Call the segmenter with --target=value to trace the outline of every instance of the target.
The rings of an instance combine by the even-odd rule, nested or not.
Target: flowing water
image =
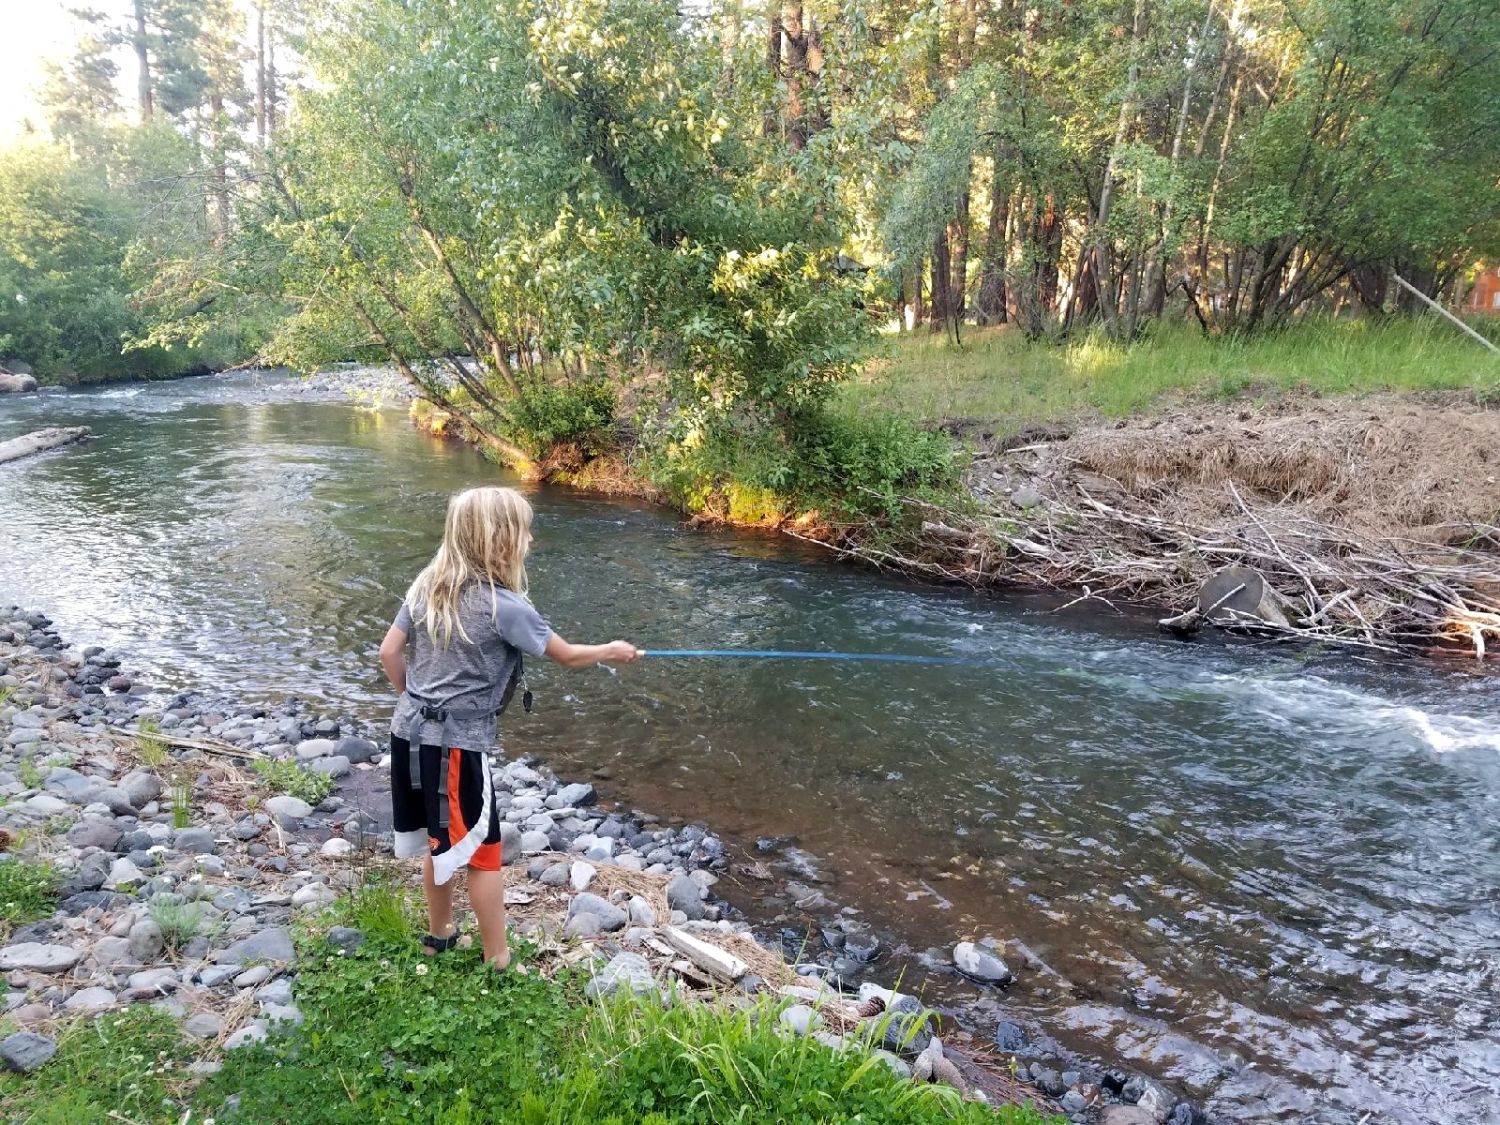
[[[670,513],[632,502],[538,488],[533,597],[563,635],[588,641],[623,636],[646,648],[738,647],[906,652],[989,660],[987,667],[649,659],[616,673],[536,670],[537,713],[510,721],[506,741],[576,776],[600,770],[606,795],[669,817],[709,821],[749,860],[757,837],[791,835],[800,876],[886,935],[889,953],[876,972],[921,980],[909,953],[978,933],[1022,940],[1052,971],[1026,971],[1002,1003],[1061,1048],[1127,1061],[1203,1101],[1219,1121],[1337,1123],[1500,1122],[1500,682],[1453,663],[1372,664],[1274,647],[1170,640],[1099,605],[916,587],[834,564],[776,538],[688,530]],[[401,414],[322,400],[282,377],[250,375],[0,401],[0,439],[46,424],[90,424],[96,442],[0,469],[0,597],[53,613],[72,639],[115,647],[154,683],[258,697],[298,695],[323,710],[380,720],[388,708],[373,653],[407,583],[435,544],[445,496],[463,485],[506,478],[467,449],[415,434]],[[730,894],[769,925],[797,912],[749,879]],[[946,977],[920,985],[946,1003],[975,998]]]

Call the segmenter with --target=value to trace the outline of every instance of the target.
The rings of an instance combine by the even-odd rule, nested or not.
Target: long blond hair
[[[455,632],[468,642],[458,611],[462,592],[470,583],[479,582],[489,585],[492,614],[498,611],[497,585],[523,597],[527,596],[528,582],[524,562],[531,540],[532,508],[524,496],[513,488],[491,486],[467,489],[451,497],[447,510],[443,539],[432,561],[419,573],[405,596],[414,621],[425,620],[430,640],[447,645]]]

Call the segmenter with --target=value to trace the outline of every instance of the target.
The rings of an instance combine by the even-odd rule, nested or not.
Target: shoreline
[[[817,511],[799,511],[775,497],[742,516],[723,490],[707,489],[695,506],[682,503],[655,485],[634,464],[635,449],[625,445],[581,463],[544,458],[518,470],[528,479],[665,505],[694,525],[776,532],[877,570],[948,585],[1052,591],[1158,614],[1161,629],[1184,636],[1207,627],[1371,655],[1487,658],[1500,647],[1500,486],[1495,475],[1475,476],[1469,451],[1500,446],[1500,409],[1468,408],[1454,395],[1429,401],[1386,394],[1366,399],[1209,404],[1107,423],[1082,421],[1000,440],[975,423],[944,424],[953,437],[976,440],[952,507],[908,497],[908,525],[894,528],[871,519],[837,524]],[[420,431],[484,448],[487,440],[441,409],[413,406],[408,416]]]
[[[297,1022],[292,936],[359,884],[361,864],[391,869],[390,838],[346,784],[315,806],[294,797],[269,795],[245,765],[253,757],[291,761],[338,779],[379,776],[382,749],[341,719],[307,714],[299,702],[244,708],[187,691],[159,700],[102,650],[75,653],[41,615],[11,608],[0,624],[0,820],[8,847],[22,863],[46,858],[64,879],[57,914],[20,926],[0,944],[0,959],[10,970],[9,1023],[44,1034],[61,1020],[148,1002],[175,1014],[205,1045],[205,1075],[224,1050],[262,1040],[280,1020]],[[689,986],[779,997],[852,1035],[870,1009],[924,1011],[919,1001],[873,982],[840,979],[834,954],[866,964],[879,955],[879,941],[858,923],[845,927],[841,948],[793,966],[777,938],[756,934],[737,909],[711,890],[731,865],[723,841],[704,825],[669,827],[653,814],[602,806],[590,782],[566,783],[533,759],[520,758],[494,770],[506,829],[512,928],[593,962],[596,974],[629,953]],[[1150,1078],[1072,1058],[1039,1054],[1010,1019],[982,1037],[962,1026],[943,1022],[941,1047],[957,1067],[959,1088],[992,1101],[1032,1101],[1079,1122],[1202,1122],[1202,1114]],[[164,894],[163,903],[188,901],[216,918],[216,937],[197,936],[171,957],[153,932],[149,902]],[[666,931],[685,932],[739,958],[748,968],[732,981],[715,977],[661,942]],[[1011,976],[998,943],[958,949],[969,979],[999,990]],[[184,740],[152,767],[141,760],[141,739],[120,733],[156,716],[163,740]],[[265,946],[287,954],[284,973],[263,973],[239,954]],[[887,1038],[887,1065],[921,1071],[921,1054]],[[578,907],[598,895],[602,919]],[[904,1045],[921,1047],[932,1053],[928,1035]]]

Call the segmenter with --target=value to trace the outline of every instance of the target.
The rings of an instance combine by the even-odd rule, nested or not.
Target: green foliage
[[[161,727],[157,720],[149,718],[141,718],[137,724],[136,744],[144,764],[152,770],[159,770],[171,761],[167,742],[161,736]]]
[[[73,1125],[78,1122],[101,1122],[116,1117],[143,1122],[175,1122],[182,1117],[181,1102],[189,1083],[190,1048],[171,1015],[140,1003],[121,1013],[107,1012],[95,1018],[78,1019],[53,1032],[59,1051],[47,1065],[27,1074],[0,1073],[0,1116],[34,1125]]]
[[[260,776],[262,785],[274,792],[293,796],[315,806],[328,797],[334,791],[335,783],[330,776],[305,767],[293,759],[260,759],[253,761],[253,767]]]
[[[35,758],[25,758],[20,760],[17,770],[19,779],[24,786],[29,789],[38,789],[43,785],[44,776]]]
[[[614,434],[616,397],[612,387],[600,378],[572,382],[538,379],[523,385],[522,394],[507,404],[505,411],[507,433],[534,457],[543,457],[556,446],[571,445],[585,458],[597,456],[611,446]]]
[[[148,915],[159,925],[166,946],[174,954],[180,951],[195,937],[212,933],[216,927],[203,903],[174,901],[176,896],[156,895],[149,900]]]
[[[1500,360],[1440,321],[1389,318],[1384,321],[1309,319],[1274,333],[1208,338],[1192,325],[1162,325],[1133,347],[1119,344],[1092,333],[1061,346],[1029,342],[1018,333],[1004,330],[971,332],[961,348],[941,337],[922,335],[894,340],[886,356],[840,394],[840,409],[863,415],[892,413],[926,424],[981,420],[999,432],[1012,432],[1026,425],[1098,413],[1113,416],[1131,415],[1173,398],[1224,399],[1266,391],[1347,394],[1449,390],[1471,392],[1481,400],[1500,391]]]
[[[949,438],[891,414],[862,414],[819,408],[790,416],[782,431],[752,424],[715,430],[707,440],[693,445],[681,445],[652,461],[653,478],[682,504],[693,511],[714,511],[740,523],[769,523],[801,511],[814,510],[838,518],[874,517],[901,520],[904,497],[936,498],[957,486],[958,454]]]
[[[498,975],[481,963],[479,949],[458,949],[430,959],[417,952],[415,930],[395,925],[408,906],[392,886],[383,886],[376,898],[344,905],[346,920],[369,923],[366,942],[352,955],[337,954],[312,936],[299,962],[298,998],[307,1020],[281,1037],[231,1053],[195,1102],[201,1111],[218,1115],[224,1099],[236,1093],[245,1119],[359,1125],[372,1119],[395,1123],[491,1122],[495,1125],[595,1125],[759,1123],[857,1121],[928,1125],[953,1122],[1043,1125],[1053,1122],[1026,1108],[992,1109],[959,1099],[953,1090],[904,1082],[864,1051],[835,1052],[814,1039],[778,1035],[779,1003],[763,1002],[746,1011],[626,997],[598,1004],[579,1000],[573,983],[512,971]],[[524,964],[528,950],[518,943],[516,964]]]
[[[55,907],[58,897],[59,876],[52,865],[27,861],[14,856],[0,856],[0,936],[7,935],[17,926],[49,916]]]
[[[930,1125],[953,1122],[1042,1125],[1046,1119],[1029,1108],[1006,1107],[998,1111],[960,1098],[955,1090],[939,1085],[919,1085],[898,1077],[876,1057],[854,1047],[838,1052],[814,1038],[783,1034],[777,1018],[787,1002],[764,1000],[742,1011],[685,1003],[657,1004],[626,997],[603,1003],[591,1012],[547,1102],[522,1107],[525,1125],[565,1125],[571,1121],[642,1120],[657,1112],[678,1125],[717,1125],[722,1122],[760,1123],[858,1121],[878,1125]]]
[[[399,871],[376,871],[367,873],[351,894],[340,903],[348,925],[358,929],[379,945],[399,948],[407,944],[425,923],[422,908],[411,888],[403,883]]]
[[[286,1036],[233,1052],[198,1100],[206,1112],[220,1117],[223,1099],[238,1093],[243,1119],[326,1125],[361,1125],[372,1120],[392,1123],[509,1122],[526,1092],[544,1086],[553,1069],[559,1037],[573,1018],[558,987],[536,975],[498,974],[482,964],[480,950],[459,948],[430,959],[419,952],[414,931],[396,935],[372,934],[356,953],[343,957],[314,940],[299,960],[298,994],[306,1023]]]

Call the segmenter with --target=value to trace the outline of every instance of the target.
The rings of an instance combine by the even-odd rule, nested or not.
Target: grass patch
[[[31,862],[15,857],[0,857],[0,934],[7,936],[18,926],[50,916],[58,900],[59,877],[52,865]]]
[[[26,758],[19,762],[17,771],[19,780],[28,789],[38,789],[42,788],[44,777],[39,766],[34,758]]]
[[[183,1113],[179,1107],[190,1082],[185,1068],[191,1061],[191,1049],[171,1017],[142,1004],[121,1013],[108,1013],[97,1018],[76,1020],[55,1034],[59,1052],[48,1064],[28,1074],[0,1073],[0,1117],[33,1125],[64,1125],[111,1120],[150,1122],[178,1121]]]
[[[341,956],[313,938],[299,963],[298,999],[307,1021],[284,1036],[232,1054],[194,1102],[202,1113],[220,1116],[225,1098],[240,1094],[238,1119],[359,1125],[367,1122],[520,1125],[715,1125],[719,1123],[844,1122],[934,1125],[951,1122],[1044,1125],[1045,1118],[1028,1109],[993,1110],[960,1100],[946,1087],[910,1085],[861,1052],[838,1053],[814,1040],[784,1037],[775,1031],[780,1004],[768,1001],[741,1012],[628,998],[600,1004],[583,999],[577,982],[512,972],[498,976],[481,964],[478,946],[426,958],[417,950],[411,895],[400,885],[373,880],[340,907],[345,921],[364,927],[368,940],[353,955]],[[518,960],[524,962],[528,949],[516,942]]]
[[[137,724],[138,733],[135,739],[144,765],[153,770],[160,770],[170,762],[169,745],[161,736],[160,723],[153,719],[143,718]]]
[[[174,955],[200,934],[209,934],[215,926],[209,919],[207,911],[201,903],[174,901],[175,896],[157,895],[149,900],[148,915],[160,928],[165,945]]]
[[[335,785],[332,777],[307,768],[292,759],[256,759],[252,766],[260,777],[262,785],[276,793],[290,795],[316,807],[333,792]]]
[[[1431,317],[1380,321],[1309,319],[1280,331],[1245,337],[1210,339],[1190,324],[1159,324],[1150,336],[1130,348],[1091,334],[1062,345],[1029,341],[1009,329],[969,330],[958,348],[946,337],[922,332],[888,339],[887,354],[839,392],[838,407],[852,416],[882,409],[923,423],[954,419],[1012,420],[1016,428],[1025,423],[1055,421],[1091,412],[1117,417],[1140,412],[1168,397],[1202,400],[1232,398],[1263,391],[1305,391],[1326,395],[1453,390],[1471,391],[1488,402],[1500,392],[1500,359]]]
[[[962,1100],[946,1086],[910,1084],[861,1050],[838,1052],[812,1038],[795,1038],[776,1031],[784,1002],[765,1000],[741,1010],[626,997],[598,1004],[583,997],[579,980],[489,970],[477,946],[426,958],[418,950],[411,890],[378,873],[338,907],[341,920],[364,927],[368,940],[351,955],[340,954],[313,932],[302,935],[296,995],[306,1021],[261,1043],[224,1054],[220,1072],[195,1086],[187,1069],[200,1045],[186,1042],[169,1017],[144,1005],[63,1027],[56,1059],[31,1075],[0,1075],[0,1118],[38,1123],[120,1119],[162,1125],[191,1120],[275,1121],[284,1125],[480,1125],[693,1125],[863,1122],[878,1125],[1067,1125],[1027,1108],[992,1109]],[[532,951],[516,942],[518,964]]]

